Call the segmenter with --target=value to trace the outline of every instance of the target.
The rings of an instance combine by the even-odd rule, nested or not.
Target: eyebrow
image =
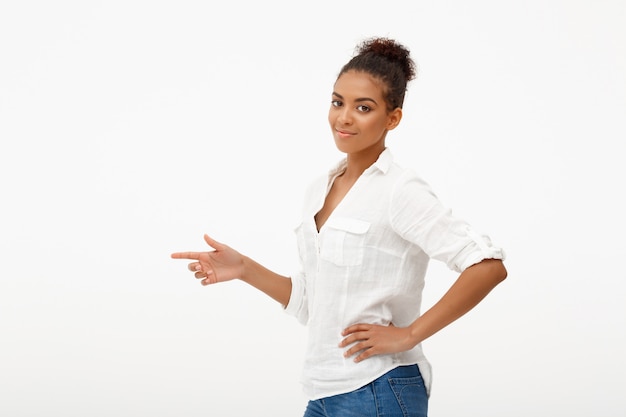
[[[358,98],[354,100],[357,102],[361,102],[370,101],[376,104],[379,104],[374,99],[366,97],[362,97],[364,98]],[[343,99],[345,98],[341,95],[335,92],[334,92],[331,94],[341,99]]]

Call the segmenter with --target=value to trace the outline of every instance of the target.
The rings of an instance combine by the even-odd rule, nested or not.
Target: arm
[[[462,316],[474,307],[496,286],[507,277],[507,272],[501,260],[493,259],[487,259],[464,270],[453,285],[439,301],[407,328],[398,328],[392,325],[385,326],[366,324],[356,324],[345,329],[343,333],[344,338],[339,346],[343,348],[353,344],[345,353],[346,358],[357,354],[355,361],[359,362],[374,355],[406,351],[412,348]]]
[[[188,264],[188,269],[193,272],[195,277],[201,280],[202,285],[208,285],[235,279],[239,279],[258,289],[283,305],[288,305],[291,293],[291,279],[273,272],[263,266],[226,245],[216,241],[205,234],[203,239],[214,250],[205,252],[182,252],[174,253],[170,256],[175,259],[188,259],[194,261]]]

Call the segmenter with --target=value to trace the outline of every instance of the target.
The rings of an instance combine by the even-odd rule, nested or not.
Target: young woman
[[[358,45],[356,55],[342,68],[334,85],[328,119],[337,148],[347,156],[326,175],[311,184],[304,202],[302,221],[296,232],[302,268],[300,272],[290,277],[277,274],[226,245],[204,235],[211,251],[173,253],[172,258],[193,260],[188,266],[204,286],[238,278],[257,288],[285,306],[286,311],[308,326],[309,336],[303,371],[303,389],[310,400],[304,416],[426,416],[431,377],[430,365],[422,353],[421,342],[463,315],[480,302],[508,274],[502,262],[503,252],[444,207],[425,182],[412,171],[398,166],[385,143],[386,134],[400,124],[406,86],[415,76],[415,65],[406,47],[391,39],[373,38]],[[460,274],[448,292],[424,314],[420,314],[421,297],[427,265],[431,258],[441,261]]]

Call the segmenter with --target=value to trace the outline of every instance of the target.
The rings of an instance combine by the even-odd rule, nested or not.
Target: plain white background
[[[418,78],[410,85],[402,125],[388,136],[388,144],[400,162],[417,170],[433,187],[443,202],[507,250],[509,278],[471,313],[425,342],[425,351],[434,366],[431,416],[625,416],[626,352],[624,177],[626,94],[626,4],[618,0],[336,2],[240,1],[131,1],[4,1],[0,7],[0,258],[0,414],[6,416],[300,416],[306,403],[298,381],[306,330],[267,297],[237,282],[202,288],[186,269],[186,262],[169,259],[170,252],[205,249],[202,233],[209,233],[280,273],[288,274],[297,267],[294,234],[304,184],[339,160],[326,120],[332,86],[339,68],[351,57],[356,43],[369,36],[392,36],[410,48],[419,68]],[[436,301],[457,275],[434,263],[426,283],[424,309]]]

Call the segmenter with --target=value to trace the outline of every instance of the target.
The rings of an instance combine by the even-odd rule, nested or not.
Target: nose
[[[352,117],[350,109],[346,106],[342,108],[341,109],[338,116],[338,120],[341,124],[346,125],[348,125],[352,123]]]

